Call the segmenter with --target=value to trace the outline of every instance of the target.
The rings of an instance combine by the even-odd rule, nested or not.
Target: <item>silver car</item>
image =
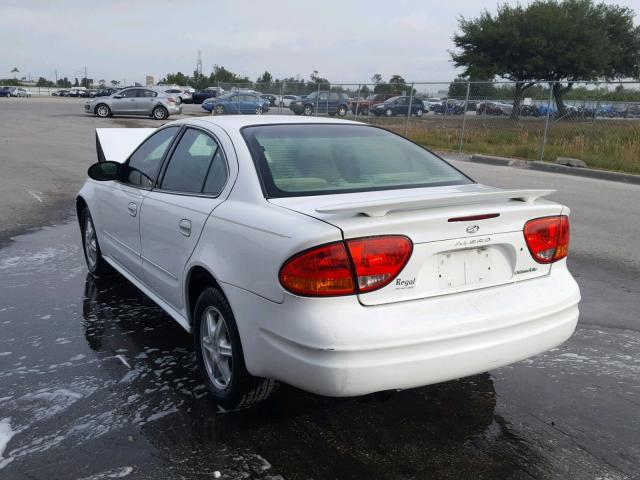
[[[134,87],[122,90],[108,97],[97,97],[90,100],[85,103],[85,113],[94,114],[100,117],[105,118],[114,115],[141,115],[150,116],[155,119],[159,120],[163,120],[167,118],[171,115],[182,113],[182,108],[177,97],[162,93],[149,88],[139,87]]]

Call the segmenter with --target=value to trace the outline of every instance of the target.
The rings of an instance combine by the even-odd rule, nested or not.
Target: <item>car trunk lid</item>
[[[412,256],[400,274],[388,285],[378,290],[359,295],[360,302],[365,305],[374,305],[436,296],[489,287],[532,278],[548,274],[550,266],[537,263],[530,254],[522,232],[525,223],[530,219],[561,214],[562,206],[539,198],[552,192],[548,190],[504,190],[477,184],[423,189],[391,190],[322,196],[295,197],[270,199],[271,203],[317,218],[341,229],[345,239],[371,236],[400,234],[408,236],[414,244]]]

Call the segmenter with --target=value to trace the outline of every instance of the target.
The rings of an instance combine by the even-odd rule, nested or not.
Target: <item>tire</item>
[[[106,118],[111,116],[111,111],[109,107],[105,104],[100,103],[96,106],[94,111],[97,116],[101,118]]]
[[[343,106],[345,105],[340,105],[337,110],[336,112],[338,116],[342,117],[346,116],[347,112],[347,107]]]
[[[385,113],[385,116],[389,117],[393,116],[393,111],[390,109],[386,109],[384,113]]]
[[[419,109],[417,110],[415,115],[418,117],[422,117],[424,113],[422,109]]]
[[[216,107],[214,109],[215,113],[218,114],[223,114],[225,113],[225,109],[223,105],[216,105]]]
[[[365,107],[366,108],[364,108],[360,111],[360,115],[367,116],[369,115],[369,109]]]
[[[260,115],[263,114],[263,110],[262,107],[258,106],[257,108],[256,106],[255,113],[256,115]]]
[[[152,117],[157,120],[164,120],[168,118],[169,114],[166,108],[162,106],[157,106],[153,108],[152,113]]]
[[[114,273],[112,267],[106,262],[102,256],[95,229],[91,215],[88,208],[84,208],[80,217],[80,222],[82,238],[83,251],[88,270],[93,275],[98,277]]]
[[[305,105],[303,108],[303,115],[308,116],[314,115],[313,114],[313,107],[310,105]]]
[[[197,361],[205,384],[217,403],[227,410],[235,410],[247,408],[265,399],[273,392],[277,385],[277,381],[252,376],[246,369],[241,342],[234,316],[227,300],[219,288],[207,287],[199,296],[194,311],[193,333]]]

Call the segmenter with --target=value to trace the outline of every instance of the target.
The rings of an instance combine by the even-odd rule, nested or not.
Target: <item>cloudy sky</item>
[[[146,74],[158,79],[168,72],[180,71],[190,74],[195,68],[198,49],[202,55],[204,73],[209,74],[214,63],[254,79],[267,68],[275,77],[296,76],[307,77],[314,69],[333,82],[355,82],[368,80],[374,73],[381,73],[385,79],[396,72],[411,81],[435,81],[452,79],[456,72],[450,62],[447,50],[452,48],[451,38],[456,29],[458,16],[475,17],[485,8],[495,12],[496,0],[457,0],[333,1],[277,0],[246,2],[215,0],[202,1],[92,0],[67,1],[0,0],[0,78],[12,76],[9,72],[15,65],[23,75],[53,79],[56,69],[59,77],[82,77],[86,65],[89,78],[143,83]],[[633,7],[640,13],[640,0],[618,0],[614,3]]]

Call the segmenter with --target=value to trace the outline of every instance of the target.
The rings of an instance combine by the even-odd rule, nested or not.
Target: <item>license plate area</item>
[[[443,290],[454,289],[469,286],[487,284],[491,283],[493,278],[492,269],[493,260],[492,259],[494,253],[491,248],[487,247],[476,248],[446,252],[437,255],[438,273],[438,278],[439,288]]]

